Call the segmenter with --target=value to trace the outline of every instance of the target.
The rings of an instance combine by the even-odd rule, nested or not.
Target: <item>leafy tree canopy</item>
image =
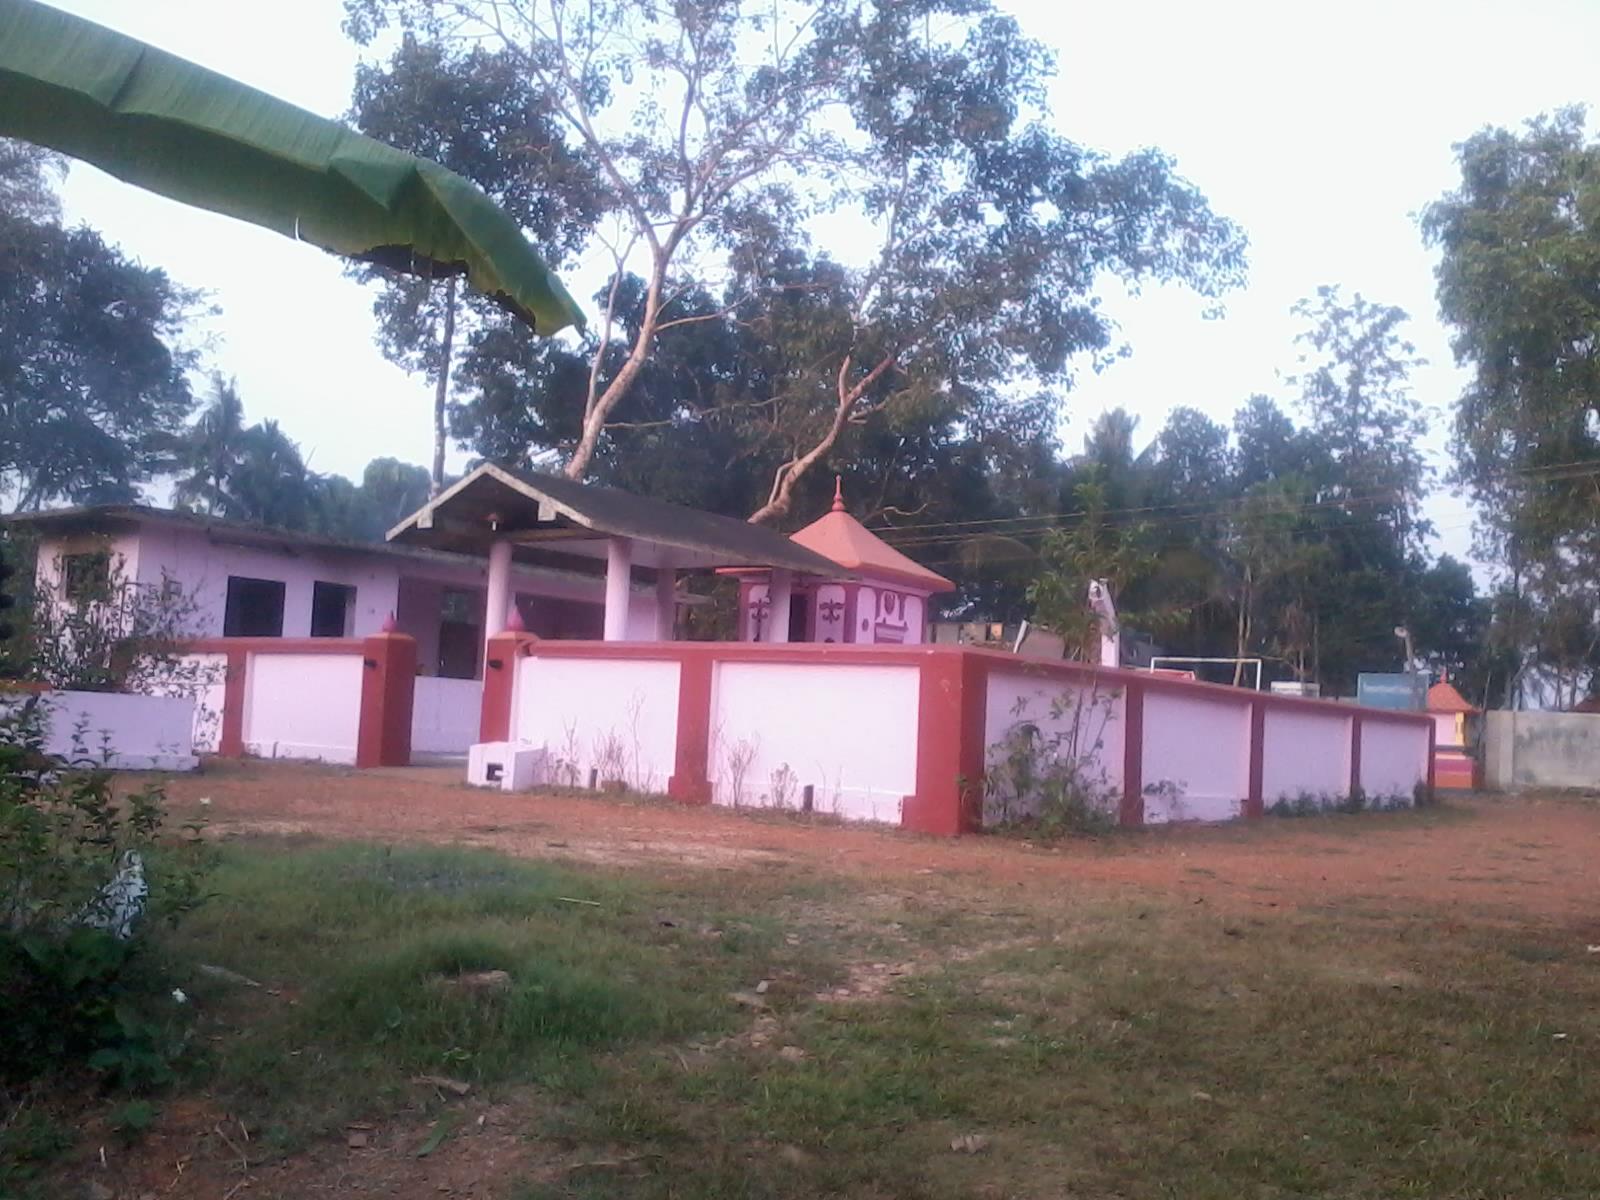
[[[180,343],[185,322],[198,302],[197,294],[177,287],[163,272],[133,263],[88,227],[63,228],[51,180],[60,160],[26,145],[0,141],[0,486],[17,508],[36,508],[50,502],[95,502],[134,499],[165,463],[172,438],[192,406],[186,374],[195,356]]]

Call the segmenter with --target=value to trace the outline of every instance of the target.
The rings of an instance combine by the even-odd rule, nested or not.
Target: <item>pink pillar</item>
[[[485,633],[485,651],[486,657],[488,640],[505,630],[512,601],[511,590],[512,543],[501,537],[492,541],[489,549],[486,588]]]
[[[660,641],[670,641],[674,639],[676,627],[676,572],[664,558],[657,570],[656,589],[656,638]]]
[[[631,540],[614,536],[608,543],[603,637],[605,641],[626,641],[631,598]]]
[[[791,570],[774,567],[771,572],[769,588],[769,616],[766,641],[773,643],[788,643],[791,616],[793,576]]]

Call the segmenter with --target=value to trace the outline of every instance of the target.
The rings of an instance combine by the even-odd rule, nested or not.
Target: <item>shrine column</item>
[[[664,554],[657,568],[656,587],[656,638],[660,641],[670,641],[674,638],[676,626],[676,607],[677,603],[676,586],[677,574],[669,559]]]
[[[486,586],[486,602],[484,628],[485,641],[506,629],[512,600],[511,587],[512,542],[504,538],[495,538],[489,546]]]
[[[790,570],[776,567],[771,571],[769,593],[770,606],[767,642],[786,643],[789,639],[792,599],[793,574]]]
[[[631,561],[632,545],[630,539],[615,537],[608,542],[603,636],[605,641],[622,641],[627,639],[631,590]]]

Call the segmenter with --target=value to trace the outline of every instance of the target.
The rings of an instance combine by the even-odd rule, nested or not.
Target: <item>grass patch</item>
[[[217,1015],[202,1027],[211,1047],[200,1079],[276,1148],[295,1147],[354,1118],[390,1112],[418,1095],[412,1076],[435,1073],[479,1085],[532,1082],[558,1091],[583,1084],[596,1054],[636,1041],[678,1039],[726,1028],[735,1015],[727,994],[748,986],[780,936],[772,922],[716,904],[717,896],[677,897],[669,888],[634,886],[617,875],[575,871],[467,850],[233,843],[226,848],[214,882],[221,895],[168,942],[167,952],[190,963],[217,966],[262,983],[260,990],[193,973],[199,1010]],[[504,971],[499,986],[462,986],[461,975]]]
[[[751,870],[570,869],[472,851],[246,841],[227,844],[215,882],[223,894],[164,946],[178,962],[217,964],[263,983],[259,990],[194,973],[199,1035],[210,1050],[186,1085],[245,1121],[270,1150],[310,1148],[351,1120],[403,1120],[407,1160],[420,1174],[441,1158],[471,1154],[472,1118],[410,1082],[417,1073],[461,1078],[515,1115],[521,1180],[498,1179],[496,1194],[530,1197],[1100,1197],[1250,1200],[1600,1196],[1600,1075],[1586,1067],[1600,1036],[1600,964],[1571,932],[1464,911],[1399,910],[1372,897],[1330,895],[1314,908],[1227,912],[1118,890],[997,888],[969,876],[844,881],[824,871],[770,863]],[[485,970],[506,972],[505,987],[475,990],[447,981]],[[110,1123],[135,1135],[152,1113],[121,1112]],[[46,1121],[29,1133],[43,1154],[56,1135]],[[334,1141],[339,1172],[361,1169]]]

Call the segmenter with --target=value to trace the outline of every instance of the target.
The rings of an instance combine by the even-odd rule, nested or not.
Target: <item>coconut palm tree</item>
[[[176,456],[181,474],[174,488],[174,503],[177,507],[216,515],[227,507],[226,483],[239,461],[245,431],[243,406],[234,380],[213,374],[211,398],[189,429],[188,435]]]

